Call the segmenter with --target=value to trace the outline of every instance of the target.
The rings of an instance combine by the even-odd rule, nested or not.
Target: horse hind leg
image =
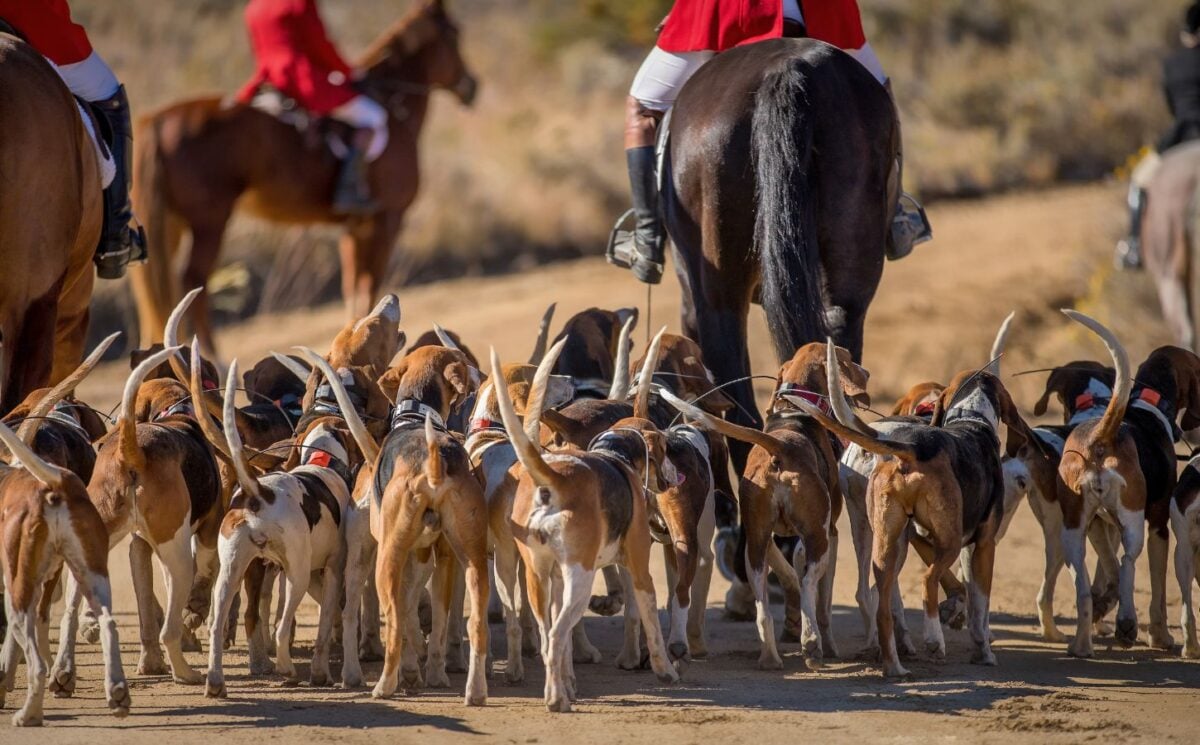
[[[1179,346],[1191,350],[1195,350],[1195,332],[1187,289],[1182,278],[1175,276],[1162,276],[1157,278],[1158,290],[1161,309],[1165,320]]]

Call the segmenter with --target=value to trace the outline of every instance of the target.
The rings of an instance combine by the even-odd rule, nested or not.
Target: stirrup
[[[1114,262],[1116,269],[1124,271],[1136,271],[1144,268],[1139,239],[1125,237],[1118,242],[1115,251]]]
[[[897,209],[892,221],[890,238],[887,255],[888,260],[895,260],[905,257],[918,245],[933,239],[932,228],[925,211],[915,198],[906,193],[902,193],[897,205]]]
[[[605,253],[607,262],[622,269],[628,269],[632,267],[635,242],[635,234],[633,229],[626,227],[635,213],[634,209],[630,208],[619,217],[611,230]]]

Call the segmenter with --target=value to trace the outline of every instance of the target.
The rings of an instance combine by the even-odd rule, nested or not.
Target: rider
[[[1166,58],[1163,65],[1163,85],[1169,108],[1174,118],[1174,123],[1157,144],[1156,151],[1160,154],[1173,147],[1200,138],[1200,2],[1195,2],[1186,11],[1180,35],[1181,47]],[[1129,204],[1131,215],[1129,235],[1119,241],[1116,250],[1118,267],[1134,269],[1140,268],[1142,262],[1140,241],[1142,220],[1147,202],[1146,188],[1156,168],[1158,157],[1149,157],[1143,160],[1146,165],[1135,169],[1129,193]]]
[[[383,153],[388,141],[388,113],[378,102],[358,92],[354,86],[355,72],[341,57],[329,39],[314,0],[250,0],[244,13],[257,66],[254,76],[238,94],[238,100],[248,104],[262,84],[268,84],[293,99],[302,107],[313,114],[340,120],[355,128],[356,133],[342,162],[333,197],[333,209],[337,214],[358,215],[371,213],[379,209],[370,194],[366,165]]]
[[[665,235],[659,206],[655,147],[659,122],[674,103],[684,84],[701,66],[719,52],[747,43],[785,36],[808,36],[841,48],[863,64],[890,93],[890,85],[878,58],[865,38],[856,0],[676,0],[662,27],[658,40],[633,80],[626,107],[625,149],[635,216],[634,231],[615,230],[608,259],[618,266],[631,267],[637,279],[654,285],[662,280]],[[894,219],[888,250],[890,259],[906,255],[914,245],[931,238],[930,227],[916,202],[906,195]]]
[[[120,278],[131,261],[143,261],[146,257],[145,239],[141,230],[134,225],[129,197],[132,151],[132,129],[129,105],[125,90],[107,64],[92,48],[84,28],[73,22],[67,0],[0,0],[0,18],[52,63],[72,94],[89,103],[92,110],[102,115],[110,135],[107,139],[115,167],[115,176],[103,193],[105,212],[101,239],[94,258],[98,275],[106,279]]]

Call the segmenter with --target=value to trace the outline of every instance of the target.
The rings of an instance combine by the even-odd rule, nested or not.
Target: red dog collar
[[[780,385],[776,392],[776,400],[785,395],[801,399],[814,406],[827,415],[833,413],[827,396],[819,393],[802,388],[794,384],[785,383]]]
[[[305,465],[310,465],[328,468],[330,468],[332,457],[328,452],[314,450],[305,462]]]

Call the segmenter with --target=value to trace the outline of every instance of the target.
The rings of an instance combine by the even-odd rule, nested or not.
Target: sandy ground
[[[47,727],[40,733],[1,729],[0,742],[75,743],[334,741],[560,743],[781,741],[798,738],[824,741],[1065,743],[1086,741],[1194,741],[1200,719],[1195,706],[1200,665],[1140,646],[1124,651],[1099,641],[1095,660],[1066,658],[1063,644],[1044,643],[1034,629],[1034,603],[1043,565],[1041,534],[1028,508],[1022,507],[999,550],[992,607],[998,668],[971,666],[967,631],[947,631],[948,662],[913,659],[911,680],[886,682],[875,667],[853,659],[864,638],[853,599],[852,549],[844,518],[836,587],[836,640],[843,657],[819,673],[805,670],[795,645],[783,645],[783,673],[755,670],[758,648],[754,625],[722,620],[723,581],[716,578],[709,599],[710,658],[690,663],[680,684],[662,688],[649,672],[623,673],[612,665],[620,643],[620,620],[588,617],[589,632],[606,656],[601,665],[578,667],[581,698],[573,715],[551,716],[540,705],[543,678],[539,664],[527,665],[528,680],[514,687],[493,679],[487,708],[470,710],[461,704],[464,675],[451,675],[452,688],[379,703],[362,691],[283,687],[279,678],[249,679],[242,647],[225,657],[230,699],[212,703],[200,689],[132,675],[133,714],[121,722],[108,717],[101,692],[99,650],[83,645],[78,694],[70,701],[47,699]],[[869,319],[865,363],[872,372],[872,392],[882,408],[913,381],[948,378],[957,369],[982,365],[995,326],[1010,309],[1019,311],[1005,374],[1104,353],[1095,340],[1069,329],[1056,308],[1075,305],[1110,321],[1120,330],[1135,360],[1166,339],[1158,326],[1154,297],[1143,277],[1110,276],[1108,250],[1122,219],[1121,191],[1115,187],[1085,187],[944,206],[931,210],[938,238],[906,260],[889,266]],[[645,305],[645,290],[598,260],[586,260],[513,277],[448,282],[403,292],[404,326],[414,336],[435,320],[460,332],[479,356],[493,343],[506,360],[526,357],[537,319],[548,301],[559,302],[559,320],[588,305]],[[342,321],[340,308],[327,307],[257,320],[222,333],[223,352],[250,360],[299,342],[323,349]],[[125,663],[131,674],[136,660],[135,610],[123,546],[111,554]],[[114,364],[97,372],[82,393],[95,402],[113,402],[126,369]],[[677,286],[671,280],[653,293],[653,325],[677,323]],[[775,367],[759,314],[755,313],[752,341],[755,372],[772,373]],[[1024,407],[1036,400],[1044,375],[1005,378]],[[299,659],[306,660],[315,631],[315,606],[305,601],[298,636]],[[1069,630],[1075,612],[1065,571],[1058,584],[1060,629]],[[1144,639],[1149,594],[1145,555],[1139,563],[1137,596]],[[910,608],[918,597],[913,560],[902,580]],[[1169,619],[1179,618],[1179,593],[1169,577]],[[493,649],[502,648],[502,628],[493,625]],[[379,665],[366,665],[367,679],[375,679]],[[206,657],[191,653],[190,662],[202,667]],[[919,629],[919,614],[910,612],[910,625]]]

